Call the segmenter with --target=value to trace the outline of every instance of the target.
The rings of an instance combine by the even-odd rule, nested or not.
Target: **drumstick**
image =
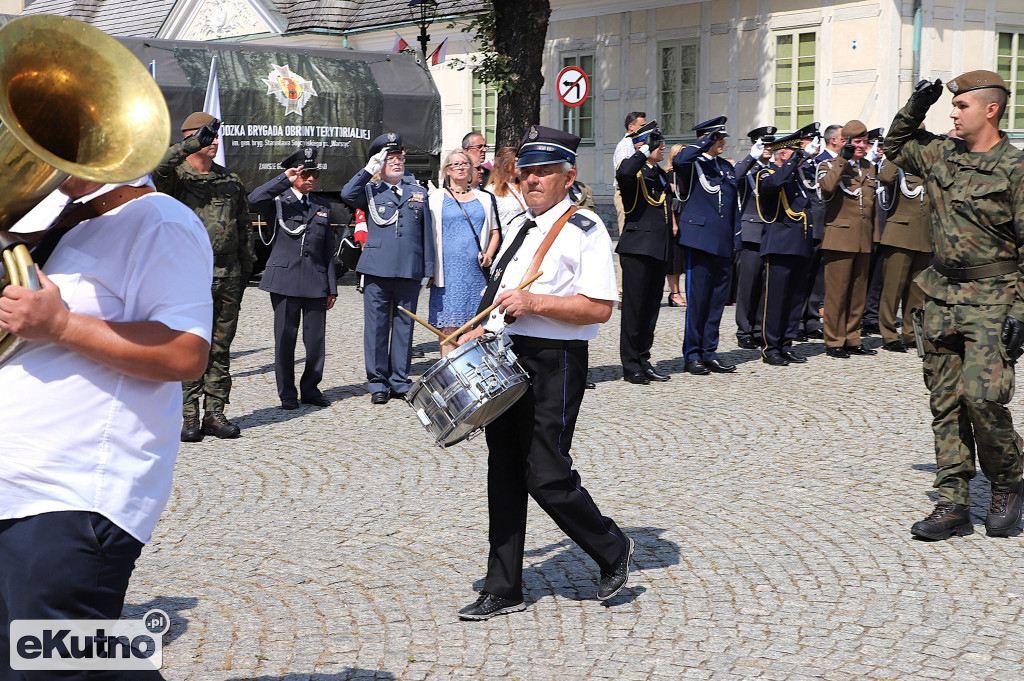
[[[468,322],[450,335],[443,338],[440,342],[441,344],[450,343],[455,339],[487,316],[497,307],[497,303],[494,303],[478,314]],[[531,284],[541,276],[544,272],[538,271],[538,272],[515,288],[520,289],[524,289]]]
[[[397,309],[409,316],[414,320],[418,322],[438,336],[441,340],[445,338],[445,334],[441,331],[413,313],[401,306],[397,306]]]

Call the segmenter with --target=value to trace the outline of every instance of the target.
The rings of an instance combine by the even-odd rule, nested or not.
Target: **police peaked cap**
[[[575,166],[576,154],[581,138],[561,130],[538,125],[532,125],[522,139],[518,150],[516,167],[519,168],[563,162],[567,162]]]
[[[752,142],[756,143],[757,141],[772,142],[775,138],[775,133],[779,130],[774,126],[769,125],[753,129],[748,134]]]
[[[653,132],[658,130],[658,124],[656,120],[651,120],[629,135],[632,139],[634,143],[643,141]]]
[[[192,130],[197,130],[205,125],[215,122],[217,119],[208,113],[200,111],[191,114],[185,119],[181,127],[181,132],[186,132]]]
[[[820,136],[820,122],[813,122],[804,126],[797,131],[801,139],[806,139],[815,138]]]
[[[301,165],[307,168],[316,168],[317,149],[303,146],[291,154],[280,163],[281,167],[287,169],[297,167]]]
[[[869,143],[873,143],[876,141],[880,141],[884,139],[884,128],[880,127],[867,131],[867,138]]]
[[[724,137],[729,136],[725,129],[725,124],[727,121],[727,116],[719,116],[694,126],[692,130],[696,132],[697,136],[701,137],[708,134],[717,133]]]
[[[986,88],[998,88],[1003,90],[1009,94],[1009,90],[1004,79],[996,73],[984,70],[977,70],[962,74],[946,84],[949,91],[956,95],[966,92]]]
[[[389,154],[402,152],[404,149],[401,136],[395,133],[386,133],[379,136],[372,141],[369,148],[368,155],[371,158],[379,153],[383,149],[387,149]]]

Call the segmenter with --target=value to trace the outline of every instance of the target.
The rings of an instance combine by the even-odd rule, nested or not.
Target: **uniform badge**
[[[951,92],[955,93],[959,90],[959,86],[957,82],[955,80],[948,83],[948,87]]]
[[[534,141],[540,136],[535,126],[531,126],[530,130],[528,134],[528,140]]]
[[[384,206],[382,206],[378,208],[378,212],[383,215],[385,213],[386,209]]]
[[[395,133],[387,133],[387,138],[389,142],[393,142],[395,141],[397,137]]]
[[[593,222],[585,219],[582,222],[583,226],[585,227],[589,227],[592,223]]]

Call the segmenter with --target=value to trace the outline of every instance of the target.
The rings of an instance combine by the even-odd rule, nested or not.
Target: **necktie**
[[[517,234],[494,268],[483,295],[477,314],[483,311],[492,304],[496,296],[507,266],[521,246],[528,232],[537,226],[533,220],[527,220]]]
[[[391,187],[393,193],[395,194],[396,198],[400,199],[401,197],[401,189],[396,185],[395,185]]]
[[[304,210],[308,210],[309,206],[308,195],[303,194],[301,202]]]

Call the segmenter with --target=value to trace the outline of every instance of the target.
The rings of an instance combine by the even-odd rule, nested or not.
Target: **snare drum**
[[[407,400],[423,425],[441,448],[455,444],[473,436],[512,406],[529,386],[528,376],[519,364],[511,350],[509,337],[505,335],[485,334],[459,347],[433,365],[409,390]]]

